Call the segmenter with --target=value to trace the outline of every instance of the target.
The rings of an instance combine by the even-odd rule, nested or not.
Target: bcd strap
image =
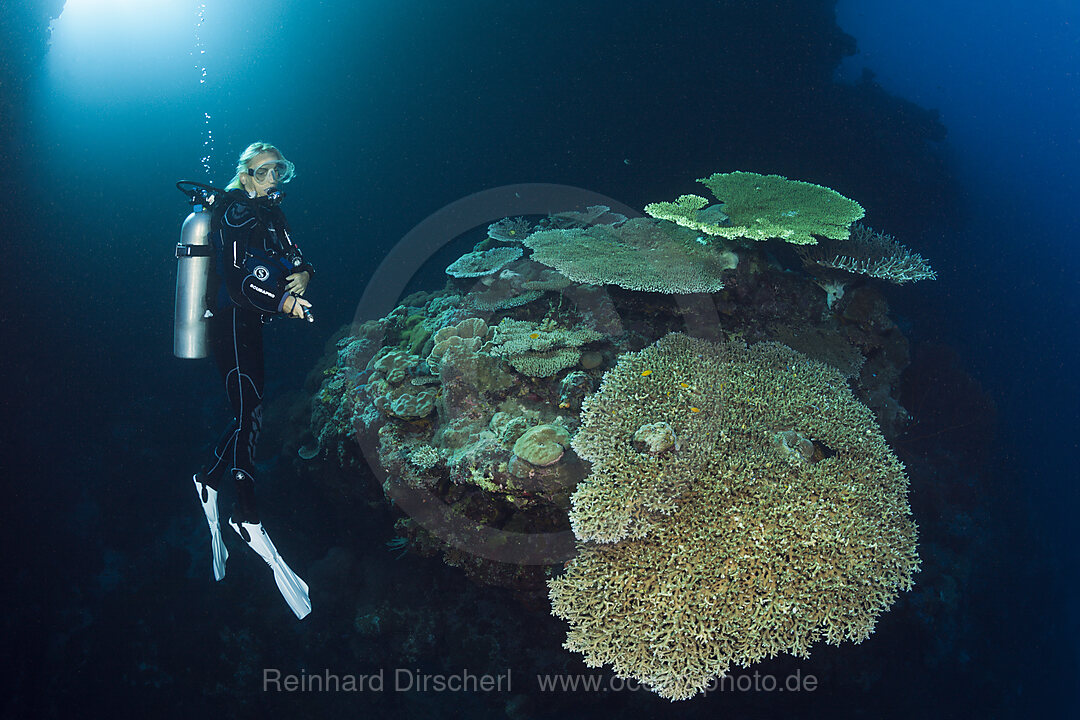
[[[209,245],[190,245],[182,243],[178,243],[176,247],[176,258],[193,257],[210,257],[212,253],[212,247]]]

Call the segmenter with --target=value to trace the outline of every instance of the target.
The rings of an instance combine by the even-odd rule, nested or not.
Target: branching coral
[[[936,274],[931,268],[927,260],[920,255],[912,252],[890,235],[878,232],[861,224],[855,224],[848,239],[828,242],[811,248],[800,248],[800,255],[805,265],[811,270],[823,268],[864,275],[898,284],[927,279],[936,279]]]
[[[505,242],[519,242],[533,230],[532,226],[522,217],[505,218],[489,225],[487,231],[488,237],[494,240]]]
[[[691,697],[735,664],[744,666],[784,652],[806,657],[814,642],[862,641],[872,632],[878,616],[893,603],[899,590],[910,588],[918,563],[903,467],[887,447],[868,410],[855,400],[840,373],[778,344],[713,343],[673,333],[640,352],[623,355],[585,405],[573,448],[593,464],[592,473],[575,491],[571,519],[576,535],[596,542],[584,543],[564,574],[549,583],[553,612],[571,623],[565,647],[583,653],[589,667],[610,664],[619,676],[636,678],[671,700]]]
[[[714,236],[758,240],[777,238],[796,244],[815,244],[818,236],[836,239],[848,238],[850,224],[864,216],[863,207],[831,189],[807,182],[791,180],[779,175],[763,175],[748,172],[714,173],[708,178],[699,179],[723,205],[709,205],[708,199],[695,195],[682,195],[674,202],[651,203],[644,208],[647,214]]]
[[[528,352],[540,352],[562,347],[578,347],[586,343],[602,339],[602,334],[585,327],[569,328],[560,326],[549,318],[538,323],[528,321],[505,318],[497,325],[489,343],[484,346],[484,351],[499,357],[508,358]]]

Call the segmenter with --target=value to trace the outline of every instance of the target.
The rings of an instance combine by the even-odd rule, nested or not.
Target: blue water
[[[1077,715],[1077,490],[1080,233],[1080,9],[1073,3],[776,0],[762,3],[470,3],[466,8],[413,1],[388,4],[328,1],[200,8],[189,2],[69,4],[45,52],[47,12],[31,1],[5,7],[0,199],[5,250],[3,333],[6,576],[4,717],[50,717],[145,705],[170,718],[211,711],[309,716],[390,712],[411,717],[589,717],[613,711],[663,716],[808,717],[1071,717]],[[386,552],[396,515],[376,487],[341,497],[324,492],[333,470],[301,469],[277,450],[299,431],[311,386],[304,383],[337,329],[352,320],[375,266],[410,229],[448,204],[482,190],[514,183],[559,183],[601,193],[633,208],[693,191],[698,176],[735,169],[781,174],[833,187],[866,206],[869,222],[930,258],[939,280],[883,290],[913,352],[900,400],[921,421],[892,443],[912,476],[911,504],[921,531],[924,572],[864,644],[815,648],[809,661],[781,658],[751,669],[775,675],[815,674],[819,689],[801,693],[730,692],[671,705],[647,692],[540,692],[537,672],[587,672],[578,656],[561,649],[565,625],[507,590],[479,587],[437,559]],[[288,615],[261,564],[235,556],[224,584],[208,580],[203,521],[188,480],[227,416],[212,366],[172,358],[173,248],[187,208],[173,185],[180,178],[226,183],[239,150],[257,138],[277,143],[299,169],[285,206],[296,237],[318,271],[310,291],[317,323],[276,323],[267,331],[267,430],[262,441],[260,500],[292,562],[318,591],[316,612],[301,624]],[[380,668],[515,674],[513,692],[266,693],[262,671],[364,673]],[[381,644],[361,635],[356,619],[376,614],[388,625]],[[416,282],[431,289],[444,281],[437,267]]]

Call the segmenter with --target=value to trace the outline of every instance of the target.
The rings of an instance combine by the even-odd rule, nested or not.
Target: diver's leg
[[[213,569],[215,580],[219,581],[224,578],[228,553],[221,534],[218,501],[218,492],[221,481],[228,468],[223,459],[231,455],[231,448],[235,444],[238,431],[238,424],[234,418],[215,446],[213,460],[192,478],[202,508],[210,530],[213,562]],[[216,316],[209,321],[209,338],[215,359],[224,378],[230,370],[229,360],[234,354],[228,349],[231,344],[230,323]]]
[[[226,384],[237,415],[238,427],[236,438],[232,445],[231,470],[237,489],[237,504],[230,524],[247,544],[271,567],[278,588],[296,616],[301,619],[312,611],[307,584],[295,574],[282,558],[260,522],[254,493],[254,455],[262,420],[262,397],[264,385],[264,368],[262,324],[258,316],[233,310],[233,343],[235,358],[235,371],[229,374]]]
[[[254,457],[262,422],[262,397],[265,383],[264,368],[262,322],[257,315],[234,309],[232,313],[230,350],[232,354],[229,372],[225,373],[226,388],[236,416],[236,434],[222,456],[236,485],[238,501],[233,516],[242,521],[258,523],[258,512],[255,498]]]
[[[234,417],[214,445],[212,461],[205,466],[201,472],[206,478],[208,483],[218,489],[229,468],[229,463],[225,460],[232,457],[232,447],[235,442],[238,431],[238,423]]]

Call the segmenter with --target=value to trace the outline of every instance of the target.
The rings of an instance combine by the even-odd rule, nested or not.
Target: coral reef
[[[735,268],[724,272],[728,287],[707,297],[718,316],[710,324],[662,294],[633,292],[574,282],[532,259],[521,259],[480,280],[449,278],[443,290],[410,295],[386,317],[350,327],[332,343],[312,385],[311,436],[305,456],[335,458],[345,471],[366,460],[393,481],[384,488],[414,488],[437,495],[453,511],[486,527],[569,531],[569,492],[588,471],[571,448],[553,467],[534,466],[513,453],[515,443],[529,428],[560,423],[573,436],[582,404],[598,385],[601,376],[617,359],[692,321],[707,338],[734,336],[750,341],[778,340],[840,369],[889,434],[902,430],[909,417],[896,400],[900,373],[907,362],[906,342],[887,315],[887,307],[871,287],[852,290],[828,312],[811,278],[786,271],[753,246],[739,250],[743,257]],[[656,417],[635,426],[636,445],[655,447],[655,462],[664,462],[670,447],[685,447],[688,428]],[[521,575],[483,558],[466,559],[460,550],[444,545],[441,551],[473,576],[506,585]],[[474,299],[495,294],[504,301],[480,310]],[[641,500],[650,507],[665,508],[666,494]],[[440,540],[428,537],[423,547],[440,548]],[[421,525],[411,533],[418,538],[428,531]],[[524,221],[514,221],[513,228],[530,228]]]
[[[700,180],[720,202],[721,206],[709,205],[708,199],[695,195],[682,195],[674,202],[660,202],[647,205],[644,212],[654,217],[670,221],[706,234],[730,239],[741,238],[756,240],[781,239],[794,244],[816,244],[817,236],[840,240],[848,237],[850,225],[864,216],[864,210],[859,204],[828,188],[801,181],[790,180],[782,176],[738,171],[729,173],[716,173]]]
[[[572,443],[578,454],[592,463],[592,472],[574,493],[570,521],[582,544],[564,574],[549,582],[553,612],[571,623],[566,647],[584,654],[588,666],[610,664],[619,676],[637,678],[666,698],[690,698],[735,664],[744,666],[783,652],[805,657],[816,640],[861,642],[872,632],[878,616],[893,603],[899,590],[910,588],[918,563],[903,467],[888,448],[869,411],[855,400],[840,373],[778,344],[713,343],[673,333],[640,352],[624,354],[583,408],[581,428]]]
[[[864,640],[901,588],[909,587],[917,563],[903,468],[884,443],[911,420],[898,401],[900,374],[909,361],[906,341],[874,286],[851,282],[828,303],[817,286],[832,269],[806,274],[783,264],[798,261],[783,245],[714,238],[663,220],[623,218],[598,205],[583,212],[553,214],[532,224],[522,218],[500,220],[457,266],[485,264],[485,274],[450,276],[441,290],[413,293],[385,317],[350,327],[331,346],[317,372],[306,457],[337,460],[343,471],[326,482],[334,496],[356,497],[341,485],[365,458],[385,495],[402,511],[394,547],[441,558],[477,583],[511,588],[534,603],[578,541],[578,554],[548,588],[553,611],[571,624],[566,647],[582,652],[590,665],[610,664],[619,675],[638,678],[666,697],[688,697],[729,668],[781,653],[805,655],[816,641]],[[710,187],[766,185],[763,204],[796,203],[756,229],[788,241],[813,225],[812,239],[840,229],[836,218],[862,209],[823,187],[743,173],[709,178]],[[750,200],[730,191],[730,206],[696,204],[695,222],[735,229],[753,209]],[[514,242],[515,260],[486,264],[497,242]],[[557,553],[528,554],[539,538],[564,537]]]

